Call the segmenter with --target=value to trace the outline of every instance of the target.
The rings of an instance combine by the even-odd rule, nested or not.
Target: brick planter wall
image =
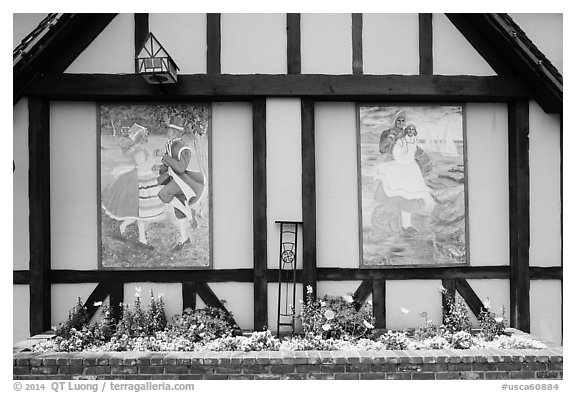
[[[507,379],[563,379],[563,348],[544,342],[550,348],[538,350],[533,349],[511,350],[498,349],[466,350],[346,351],[283,351],[239,352],[85,352],[65,353],[28,351],[34,344],[54,336],[49,334],[36,336],[15,346],[13,358],[13,379],[101,379],[105,380],[122,379],[196,379],[245,379],[249,380],[282,379],[316,379],[357,380],[361,379],[416,380],[447,380],[451,379],[482,380]],[[534,338],[518,330],[509,329],[511,334]]]
[[[19,352],[13,356],[13,373],[15,379],[258,379],[392,379],[399,380],[494,379],[562,379],[563,353],[561,347],[541,350],[434,350],[369,352],[365,351],[307,351],[249,352],[141,352],[47,353]]]

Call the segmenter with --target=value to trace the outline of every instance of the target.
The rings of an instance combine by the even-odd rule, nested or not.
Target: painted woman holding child
[[[394,116],[392,126],[381,133],[379,149],[383,156],[383,162],[376,167],[376,177],[379,181],[375,193],[375,198],[380,204],[380,208],[391,213],[399,213],[399,221],[391,222],[390,229],[395,231],[401,229],[403,233],[412,235],[418,232],[412,224],[412,214],[421,212],[434,203],[424,179],[423,172],[420,164],[417,160],[417,155],[424,157],[425,153],[419,146],[420,142],[417,138],[417,131],[414,124],[406,124],[406,111],[398,111]]]

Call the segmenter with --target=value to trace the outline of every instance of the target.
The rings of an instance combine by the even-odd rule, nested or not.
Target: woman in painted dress
[[[136,223],[138,230],[138,238],[137,245],[147,249],[153,249],[146,238],[146,222],[163,219],[164,213],[164,204],[158,196],[160,188],[157,182],[157,175],[152,170],[155,158],[145,147],[148,141],[148,132],[146,128],[134,122],[128,133],[128,137],[123,140],[121,144],[123,154],[131,159],[131,164],[127,166],[121,166],[114,169],[113,174],[116,179],[112,184],[105,195],[102,203],[104,211],[113,219],[120,221],[119,232],[112,236],[118,240],[126,241],[125,231],[129,225]]]
[[[411,219],[412,213],[419,212],[434,203],[429,190],[425,183],[421,168],[414,158],[420,142],[416,139],[417,131],[413,124],[408,124],[404,130],[396,136],[395,141],[388,146],[393,159],[380,164],[376,169],[376,176],[381,183],[382,191],[379,195],[379,202],[385,205],[389,211],[400,211],[400,221],[403,232],[414,235],[418,231],[413,227]]]

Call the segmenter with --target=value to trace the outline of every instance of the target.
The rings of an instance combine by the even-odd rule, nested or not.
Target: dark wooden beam
[[[207,72],[209,74],[221,74],[221,15],[218,13],[207,13]],[[178,77],[180,80],[181,76]]]
[[[456,290],[462,297],[471,310],[478,319],[481,311],[487,311],[482,301],[476,294],[467,281],[463,279],[455,279],[456,286]]]
[[[363,74],[363,15],[360,13],[352,13],[352,56],[353,62],[352,64],[353,74]]]
[[[29,136],[28,140],[29,158],[28,188],[29,218],[29,240],[30,260],[29,264],[30,278],[30,335],[38,334],[51,329],[51,231],[50,210],[50,106],[48,101],[41,98],[31,97],[28,102],[29,120]]]
[[[563,96],[562,77],[546,58],[507,14],[466,13],[468,14],[446,14],[451,21],[495,71],[498,75],[515,75],[520,76],[534,93],[535,99],[547,113],[563,113]]]
[[[202,282],[198,282],[196,286],[197,293],[204,302],[206,306],[219,308],[225,311],[230,314],[231,318],[232,318],[235,329],[240,330],[240,328],[220,299],[216,295],[208,285],[207,283]]]
[[[353,295],[353,299],[355,300],[355,305],[356,311],[360,309],[372,292],[373,288],[372,281],[368,280],[364,280],[357,289]]]
[[[303,227],[302,231],[303,263],[303,293],[306,293],[307,287],[312,286],[313,296],[316,296],[317,290],[317,262],[316,239],[316,202],[315,161],[315,116],[314,101],[309,99],[301,99],[301,105],[302,159],[302,213]]]
[[[196,309],[196,295],[197,297],[196,283],[193,281],[186,281],[182,283],[182,290],[183,310],[189,308],[193,310]]]
[[[486,61],[498,75],[514,75],[515,73],[508,63],[496,49],[492,43],[490,37],[486,35],[487,32],[481,31],[475,22],[468,14],[453,14],[449,13],[445,15],[474,48]]]
[[[373,312],[375,319],[375,327],[379,329],[386,329],[386,282],[383,280],[374,280],[373,283],[372,301],[373,305]]]
[[[506,279],[509,278],[510,271],[508,266],[471,266],[469,267],[450,267],[396,268],[385,269],[379,268],[370,269],[366,268],[351,269],[341,268],[318,268],[317,281],[363,280],[400,280],[423,279],[444,279],[467,278],[473,279],[494,278]]]
[[[13,104],[17,103],[21,97],[25,96],[24,88],[42,73],[63,73],[110,22],[117,14],[93,13],[80,13],[78,14],[64,14],[45,36],[37,43],[26,61],[22,61],[13,67]]]
[[[121,319],[122,315],[124,300],[124,284],[121,282],[115,283],[110,284],[110,298],[109,298],[112,315],[115,321],[119,321]]]
[[[433,75],[433,27],[432,14],[428,13],[419,13],[419,53],[420,75]]]
[[[25,89],[25,94],[45,97],[52,100],[149,101],[159,102],[172,101],[229,100],[251,100],[257,97],[302,97],[314,99],[331,100],[418,102],[426,101],[435,102],[457,101],[470,102],[507,102],[512,100],[530,98],[530,93],[517,77],[484,76],[392,75],[322,75],[318,74],[284,75],[178,75],[178,83],[164,86],[147,84],[139,75],[103,74],[45,74]]]
[[[268,303],[267,250],[267,183],[266,178],[267,174],[266,169],[266,99],[260,98],[253,101],[253,195],[253,234],[254,272],[253,276],[254,290],[254,330],[261,330],[268,325]]]
[[[301,74],[301,40],[300,17],[300,13],[287,13],[287,70],[288,74]]]
[[[509,186],[509,199],[510,267],[510,325],[526,332],[530,332],[530,263],[529,258],[530,236],[530,207],[529,203],[530,187],[529,162],[529,101],[518,101],[508,104]]]
[[[144,44],[147,37],[149,33],[149,13],[134,13],[134,46],[135,50],[134,54],[135,58],[135,72],[138,73],[138,67],[136,57]]]
[[[84,304],[84,308],[85,308],[90,319],[92,318],[100,306],[97,306],[93,303],[99,302],[103,302],[110,293],[111,291],[111,285],[107,283],[99,283],[86,300]]]
[[[253,269],[225,269],[221,270],[148,270],[143,271],[133,270],[51,270],[51,282],[55,284],[76,283],[95,283],[104,281],[117,283],[130,282],[173,282],[192,281],[217,282],[253,282]],[[317,281],[337,281],[352,280],[371,281],[375,279],[396,280],[427,279],[508,279],[510,275],[510,266],[476,266],[478,267],[413,268],[377,269],[355,268],[317,268]],[[530,276],[531,280],[563,280],[562,266],[555,267],[530,267]],[[26,270],[13,271],[13,285],[28,285],[30,281],[30,272]],[[278,269],[266,269],[267,282],[278,282]],[[296,270],[296,282],[303,282],[302,270]]]

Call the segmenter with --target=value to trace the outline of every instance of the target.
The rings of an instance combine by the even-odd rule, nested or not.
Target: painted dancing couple
[[[199,200],[204,192],[205,186],[204,176],[200,173],[187,170],[193,151],[181,140],[185,131],[184,120],[181,116],[172,116],[167,126],[167,140],[164,153],[159,149],[151,153],[145,146],[148,142],[148,129],[134,122],[120,144],[124,155],[130,159],[131,165],[114,168],[113,174],[115,179],[102,201],[103,210],[112,218],[121,222],[118,231],[111,236],[120,241],[128,241],[125,233],[128,226],[135,223],[138,229],[138,239],[135,244],[140,247],[149,250],[155,249],[149,244],[146,234],[146,223],[161,220],[166,216],[179,230],[179,240],[172,250],[179,251],[192,242],[190,228],[195,229],[198,225],[196,218],[196,212],[193,207]],[[162,156],[160,165],[154,164],[157,156]]]

